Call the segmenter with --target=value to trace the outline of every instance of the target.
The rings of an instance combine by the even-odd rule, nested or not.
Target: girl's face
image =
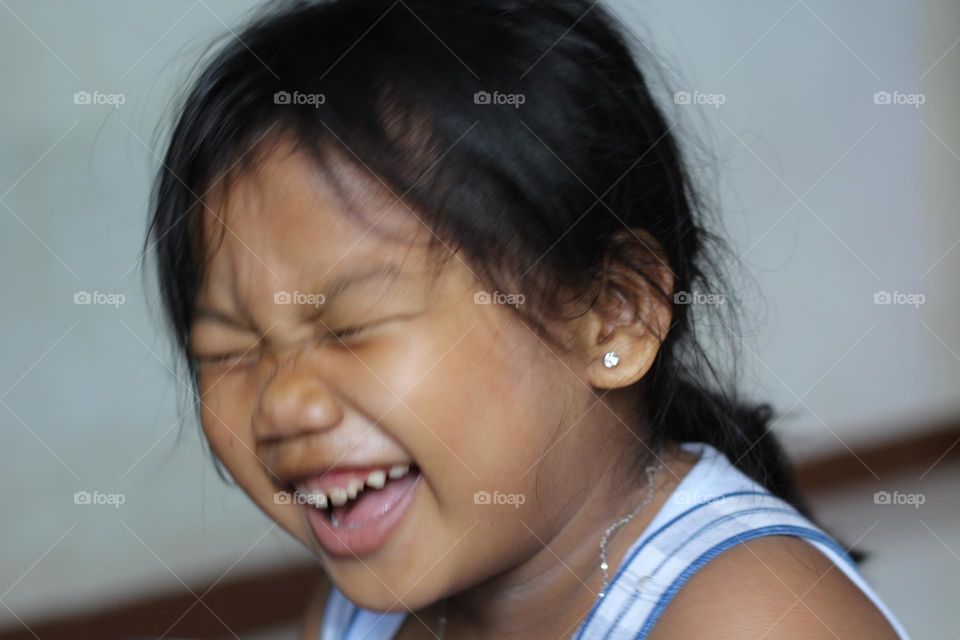
[[[191,355],[198,360],[202,426],[211,446],[238,483],[267,515],[318,553],[328,573],[342,591],[361,606],[383,610],[414,609],[500,573],[534,555],[583,504],[576,498],[597,480],[609,460],[601,444],[612,437],[588,427],[597,423],[595,397],[587,383],[595,357],[556,354],[497,299],[485,304],[487,291],[458,256],[448,261],[436,279],[425,245],[394,236],[397,230],[430,234],[403,205],[370,200],[363,215],[379,222],[371,230],[350,217],[305,156],[282,146],[265,154],[257,170],[236,181],[227,198],[210,197],[207,218],[209,268],[199,294],[190,343]],[[340,527],[333,527],[330,511],[297,502],[340,501],[364,482],[358,498],[337,509]]]

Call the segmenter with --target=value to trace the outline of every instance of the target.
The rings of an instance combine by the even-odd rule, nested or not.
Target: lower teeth
[[[330,522],[333,529],[356,529],[364,526],[365,522],[357,523],[350,525],[344,525],[340,520],[336,513],[331,511],[329,515]]]
[[[331,528],[337,529],[340,528],[356,528],[356,526],[351,527],[343,524],[342,517],[338,516],[338,512],[342,513],[345,516],[354,506],[360,498],[359,495],[356,499],[350,500],[340,507],[330,505],[327,509],[323,510],[327,515],[331,524]]]

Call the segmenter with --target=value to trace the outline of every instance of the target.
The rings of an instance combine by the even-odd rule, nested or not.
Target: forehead
[[[332,165],[336,182],[309,157],[289,144],[279,143],[261,152],[248,169],[209,188],[202,214],[203,241],[206,264],[204,283],[231,282],[234,293],[243,294],[246,287],[258,289],[281,286],[306,277],[322,279],[350,268],[400,258],[406,263],[423,263],[428,260],[427,245],[430,233],[426,226],[377,179],[354,168]]]

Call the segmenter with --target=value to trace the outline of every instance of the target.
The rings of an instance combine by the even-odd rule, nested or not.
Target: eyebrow
[[[345,274],[333,280],[325,287],[321,287],[318,292],[324,294],[324,302],[311,317],[311,319],[319,318],[330,308],[331,304],[347,290],[367,281],[390,277],[397,278],[404,275],[400,266],[394,263],[382,263],[368,269]],[[245,320],[239,320],[227,312],[220,309],[198,305],[194,314],[194,321],[205,320],[220,323],[243,330],[249,330],[253,327],[253,323],[249,317],[245,315]]]

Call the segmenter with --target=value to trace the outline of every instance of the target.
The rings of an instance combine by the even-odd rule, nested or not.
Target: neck
[[[646,475],[634,469],[611,472],[590,490],[570,518],[547,539],[535,538],[539,549],[521,564],[451,597],[447,605],[447,637],[515,639],[537,637],[566,637],[573,632],[597,600],[603,584],[599,546],[606,530],[618,520],[628,515],[646,499],[648,491]],[[692,463],[671,447],[659,456],[664,464],[654,477],[654,490],[651,501],[634,517],[611,534],[607,544],[608,573],[611,581],[630,546],[646,528]],[[624,477],[636,478],[629,491],[624,490]]]

